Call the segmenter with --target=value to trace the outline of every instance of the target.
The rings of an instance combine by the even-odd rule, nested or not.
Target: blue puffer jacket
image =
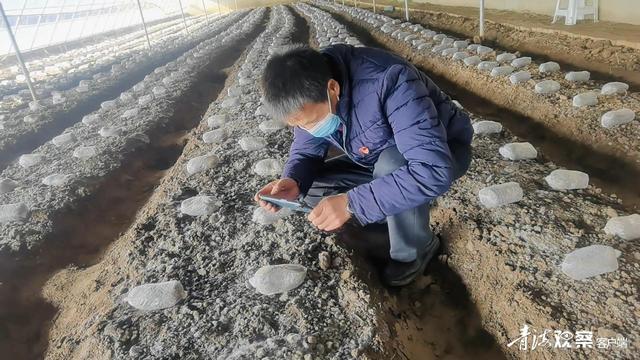
[[[282,176],[292,178],[298,182],[302,194],[306,194],[324,160],[330,143],[344,150],[354,162],[372,168],[381,152],[394,144],[409,163],[390,174],[373,180],[369,183],[358,186],[348,192],[349,203],[355,217],[363,224],[380,221],[386,217],[423,204],[446,192],[454,180],[455,152],[469,149],[473,132],[468,115],[462,111],[423,73],[402,58],[380,49],[342,45],[333,45],[321,50],[332,64],[335,73],[339,73],[340,97],[336,112],[343,121],[344,137],[338,140],[338,134],[325,138],[316,138],[296,126],[288,160]]]

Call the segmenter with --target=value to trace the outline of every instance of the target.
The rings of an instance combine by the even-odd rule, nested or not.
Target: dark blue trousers
[[[407,163],[406,159],[402,156],[395,146],[383,150],[372,170],[353,163],[345,154],[326,160],[318,176],[314,181],[304,200],[308,204],[313,207],[324,197],[345,192],[361,184],[367,183],[376,178],[384,176],[394,171]],[[398,261],[407,262],[413,261],[427,249],[433,240],[433,234],[429,224],[429,210],[431,201],[417,207],[406,210],[400,213],[386,218],[389,233],[391,258]],[[471,147],[466,147],[453,153],[455,163],[456,179],[462,176],[468,169],[471,158]]]

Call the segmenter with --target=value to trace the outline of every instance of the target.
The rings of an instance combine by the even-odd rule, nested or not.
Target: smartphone
[[[280,208],[287,208],[294,211],[298,211],[308,213],[309,213],[313,210],[311,208],[299,202],[295,201],[290,201],[285,199],[277,198],[272,197],[263,195],[259,195],[260,199],[265,201]]]

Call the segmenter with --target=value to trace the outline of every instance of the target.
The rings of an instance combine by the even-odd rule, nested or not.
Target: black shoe
[[[415,260],[410,262],[402,262],[391,259],[383,271],[382,277],[385,284],[389,286],[401,286],[406,285],[413,281],[417,276],[423,273],[428,264],[438,251],[440,244],[440,238],[435,234],[429,248]]]

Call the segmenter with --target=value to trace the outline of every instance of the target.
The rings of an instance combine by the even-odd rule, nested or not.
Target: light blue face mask
[[[340,125],[340,117],[332,112],[331,107],[331,101],[328,90],[327,91],[328,100],[329,106],[329,113],[324,119],[319,122],[312,128],[308,130],[304,129],[308,132],[313,136],[319,138],[328,136],[332,134],[337,130]]]

